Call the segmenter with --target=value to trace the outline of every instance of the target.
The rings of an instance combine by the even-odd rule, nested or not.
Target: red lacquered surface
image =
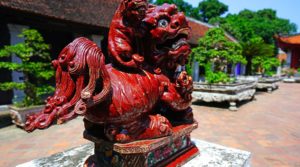
[[[86,130],[108,141],[124,143],[139,140],[169,136],[174,133],[173,125],[193,123],[193,115],[191,109],[192,78],[184,71],[179,71],[178,67],[184,66],[191,50],[187,41],[191,32],[183,12],[179,12],[175,5],[164,4],[160,6],[148,5],[146,0],[123,0],[118,8],[112,21],[109,33],[108,49],[112,64],[105,65],[105,57],[99,47],[94,43],[86,38],[77,38],[63,49],[57,59],[52,62],[56,70],[56,89],[54,95],[47,99],[45,109],[37,114],[28,116],[25,129],[29,131],[46,128],[54,122],[63,123],[79,115],[85,116],[85,122]]]

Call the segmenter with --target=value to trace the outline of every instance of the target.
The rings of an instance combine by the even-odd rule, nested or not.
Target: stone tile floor
[[[270,94],[265,92],[258,92],[255,101],[242,104],[237,112],[232,112],[227,109],[227,104],[213,104],[218,107],[201,103],[194,103],[193,107],[196,120],[199,122],[199,128],[193,132],[192,137],[227,146],[252,152],[252,166],[257,167],[282,167],[287,166],[296,167],[300,167],[300,84],[287,84],[281,83],[279,89]],[[27,133],[13,126],[0,129],[0,166],[8,167],[29,161],[33,159],[48,156],[54,153],[63,151],[69,148],[75,147],[88,142],[82,138],[83,127],[82,118],[80,117],[66,124],[57,126],[57,125],[51,127],[46,130],[38,130],[32,133]]]

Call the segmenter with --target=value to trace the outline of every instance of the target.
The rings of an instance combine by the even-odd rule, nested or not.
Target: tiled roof
[[[300,34],[295,34],[297,35],[285,36],[275,36],[275,38],[278,42],[279,41],[283,43],[292,44],[299,44],[300,46]]]
[[[14,10],[48,17],[56,19],[69,21],[77,23],[85,24],[100,27],[104,27],[108,28],[110,24],[111,20],[116,9],[121,0],[59,0],[61,1],[50,0],[0,0],[0,7],[5,8],[10,10]],[[190,27],[192,28],[192,32],[191,36],[190,43],[195,45],[198,44],[198,39],[204,36],[207,31],[214,26],[208,24],[188,17]],[[228,34],[226,34],[227,38],[231,40],[236,42],[236,40]]]
[[[188,18],[189,22],[189,26],[190,26],[192,30],[191,34],[190,43],[194,44],[198,44],[198,39],[204,36],[207,31],[214,26],[209,25],[204,23],[191,18]]]
[[[189,22],[189,26],[191,27],[192,31],[191,36],[190,43],[194,44],[198,44],[198,39],[204,36],[207,31],[211,28],[214,28],[215,26],[202,22],[192,18],[188,18]],[[227,33],[225,33],[226,37],[230,40],[234,42],[237,42],[237,40],[233,37]]]
[[[109,27],[111,20],[116,9],[118,5],[121,0],[58,0],[60,1],[52,0],[0,0],[0,6],[5,8],[34,14],[41,15],[57,19],[65,20],[80,23],[96,26]]]

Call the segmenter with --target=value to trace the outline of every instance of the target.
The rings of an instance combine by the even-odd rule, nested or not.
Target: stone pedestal
[[[251,153],[246,151],[225,147],[220,145],[204,141],[203,140],[193,139],[192,142],[201,150],[201,154],[199,154],[195,157],[183,165],[183,167],[251,167]],[[82,167],[86,159],[93,154],[94,150],[94,144],[89,143],[63,152],[52,155],[51,156],[34,160],[19,165],[16,167]]]
[[[193,129],[197,128],[197,124],[192,124],[190,125],[183,125],[177,126],[173,128],[174,132],[172,136],[169,136],[155,139],[147,140],[142,140],[128,143],[124,144],[107,142],[101,139],[95,138],[86,133],[84,135],[85,138],[95,143],[95,153],[86,160],[85,165],[89,167],[96,166],[111,166],[120,167],[143,166],[147,167],[158,166],[180,166],[197,155],[199,154],[197,147],[192,143],[190,138],[190,134]]]
[[[9,106],[10,113],[12,120],[13,123],[18,126],[23,128],[25,125],[26,119],[26,115],[40,112],[41,111],[42,111],[45,106],[44,105],[40,105],[38,106],[34,106],[22,108],[15,107],[13,106]]]
[[[270,93],[276,89],[278,89],[279,85],[278,87],[278,83],[280,80],[280,78],[271,77],[269,78],[259,78],[256,89],[263,90],[267,90],[268,93]]]
[[[251,165],[251,153],[246,151],[230,148],[200,140],[194,139],[193,141],[196,145],[201,151],[201,154],[197,156],[182,166],[185,167],[250,167]]]
[[[204,83],[194,82],[194,90],[192,95],[194,99],[198,101],[211,102],[223,102],[225,101],[229,103],[229,110],[233,111],[237,111],[237,108],[236,103],[240,101],[246,100],[250,100],[254,98],[256,83],[258,82],[254,81],[240,81],[239,83],[227,84],[210,84]]]
[[[285,83],[300,83],[300,77],[296,77],[292,78],[284,78],[283,81]]]

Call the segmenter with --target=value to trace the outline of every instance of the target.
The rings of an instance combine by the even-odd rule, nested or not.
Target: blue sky
[[[276,10],[277,12],[277,16],[281,18],[289,19],[289,20],[297,25],[297,32],[300,32],[300,12],[299,14],[300,6],[300,0],[218,0],[221,2],[229,6],[229,13],[237,13],[242,10],[245,9],[249,9],[254,11],[265,8],[271,8]],[[197,6],[198,4],[201,0],[186,0],[184,1],[188,2],[194,6]]]

